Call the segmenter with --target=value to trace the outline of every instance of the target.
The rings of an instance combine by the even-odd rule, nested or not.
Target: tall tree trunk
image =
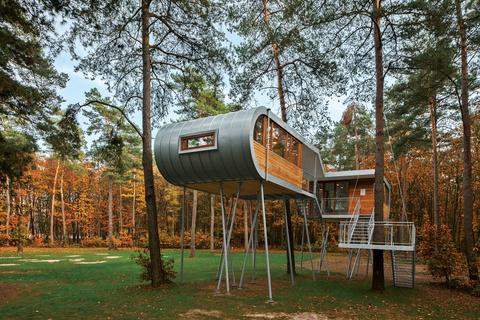
[[[463,126],[463,145],[464,171],[463,184],[464,206],[464,226],[465,248],[465,254],[467,259],[469,276],[470,280],[479,280],[478,269],[476,262],[476,255],[474,251],[473,216],[473,203],[472,180],[472,165],[471,142],[471,121],[469,111],[468,75],[466,33],[460,0],[455,0],[457,20],[459,34],[461,63],[461,114]]]
[[[355,159],[355,164],[356,170],[359,170],[360,168],[360,160],[358,144],[358,128],[356,116],[357,107],[358,106],[354,105],[353,112],[353,120],[352,122],[354,127],[355,141],[354,145]]]
[[[6,231],[7,239],[8,239],[10,232],[10,225],[11,205],[11,182],[9,177],[7,175],[6,182],[6,207],[7,205],[6,212]]]
[[[282,120],[285,122],[288,120],[286,106],[283,84],[283,66],[280,61],[279,54],[279,49],[278,45],[272,37],[271,29],[269,23],[269,18],[270,14],[269,9],[269,0],[263,0],[264,20],[265,25],[267,29],[269,39],[271,43],[273,55],[274,62],[276,67],[277,77],[277,89],[281,111]],[[291,211],[289,200],[285,200],[286,220],[286,224],[288,229],[290,230],[289,235],[289,240],[292,245],[293,243],[293,232],[291,232],[292,228]],[[295,275],[295,264],[294,247],[293,244],[290,248],[290,254],[287,247],[287,273],[293,272]],[[289,253],[292,259],[292,270],[290,270],[290,265],[288,257]]]
[[[60,167],[60,160],[57,160],[57,164],[55,173],[53,186],[52,193],[51,207],[50,226],[50,244],[52,244],[53,246],[54,240],[54,223],[55,205],[55,201],[56,187],[59,169]]]
[[[215,224],[214,207],[214,203],[215,197],[212,193],[210,196],[210,251],[213,252],[215,248],[214,229]]]
[[[113,178],[110,174],[108,177],[108,243],[109,249],[113,249],[114,248],[113,243],[113,193]]]
[[[18,218],[17,227],[17,254],[19,253],[23,253],[23,242],[22,223],[23,223],[22,219],[22,215],[23,197],[17,197],[16,205],[16,209]]]
[[[431,119],[431,126],[432,134],[431,138],[432,142],[432,167],[434,184],[433,197],[433,216],[434,224],[438,227],[440,224],[439,210],[438,199],[438,167],[437,144],[437,128],[436,105],[436,96],[434,95],[429,98],[429,103]]]
[[[135,239],[135,233],[136,227],[135,229],[136,223],[135,219],[136,217],[136,178],[136,174],[134,174],[133,177],[133,190],[132,209],[132,238]]]
[[[195,256],[195,252],[196,232],[196,222],[197,214],[198,196],[198,192],[197,190],[193,190],[193,195],[192,214],[191,235],[191,240],[190,257],[194,257]]]
[[[119,187],[119,233],[120,235],[123,231],[123,212],[122,214],[123,207],[122,190],[122,186],[120,182]]]
[[[247,201],[244,201],[243,217],[244,219],[244,241],[245,253],[248,249],[248,244],[249,240],[248,233],[248,205]]]
[[[376,127],[375,178],[375,222],[379,222],[383,221],[384,189],[384,96],[384,80],[383,57],[382,39],[381,30],[381,19],[382,15],[381,0],[373,0],[373,18],[375,57],[376,85],[375,110],[376,122]],[[382,250],[373,250],[373,265],[372,290],[379,291],[383,291],[385,287],[384,280],[384,258]],[[375,230],[374,236],[378,242],[382,235],[382,230]]]
[[[60,180],[60,193],[61,201],[62,221],[62,239],[63,243],[66,243],[67,241],[66,220],[65,213],[64,194],[63,190],[64,178],[64,172],[65,168],[63,166]]]
[[[144,174],[145,196],[147,216],[149,248],[152,272],[152,286],[156,287],[163,283],[162,274],[163,274],[160,249],[160,243],[158,230],[153,168],[152,150],[151,115],[151,63],[149,38],[150,36],[150,16],[149,9],[151,0],[141,0],[142,8],[142,57],[143,63],[142,67],[143,79],[143,93],[142,124],[143,131],[142,142],[142,163]]]

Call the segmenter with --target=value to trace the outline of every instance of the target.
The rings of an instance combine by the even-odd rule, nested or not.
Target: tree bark
[[[50,224],[50,244],[53,245],[54,241],[54,223],[55,205],[55,201],[56,187],[58,175],[60,164],[60,160],[57,160],[57,164],[55,173],[53,186],[52,193],[51,209]]]
[[[374,36],[375,58],[376,86],[375,108],[376,126],[375,179],[375,222],[379,222],[383,221],[384,187],[384,80],[383,57],[382,38],[380,25],[382,15],[381,0],[373,0],[373,19]],[[382,250],[373,250],[373,265],[372,290],[377,291],[382,291],[385,289],[384,278],[384,258]],[[381,240],[382,230],[375,230],[374,236],[377,240]]]
[[[288,120],[286,106],[283,84],[283,66],[280,61],[279,54],[279,49],[278,45],[272,37],[272,34],[269,23],[269,0],[263,0],[264,20],[270,40],[272,48],[273,57],[276,68],[277,78],[277,89],[279,100],[281,112],[282,119],[285,123]],[[295,265],[294,246],[292,245],[290,249],[290,253],[288,253],[288,247],[287,250],[287,273],[293,272],[295,275]],[[290,231],[289,236],[290,243],[293,244],[293,238],[291,214],[290,204],[288,200],[284,200],[285,202],[286,214],[287,219],[286,224]],[[288,257],[288,254],[290,254],[292,258],[292,270],[290,270],[290,265]]]
[[[135,230],[136,220],[135,222],[136,214],[136,176],[134,173],[133,178],[133,190],[132,209],[132,238],[135,239]]]
[[[63,243],[67,242],[66,220],[65,213],[64,193],[63,191],[64,177],[64,172],[65,168],[63,166],[60,180],[60,193],[61,201],[62,221],[62,239]]]
[[[195,256],[195,252],[196,232],[196,222],[197,214],[198,196],[198,192],[197,190],[193,190],[193,197],[192,212],[191,233],[191,242],[190,253],[190,257],[194,257]]]
[[[163,283],[162,274],[163,274],[160,249],[160,243],[158,229],[153,169],[151,120],[151,63],[149,38],[150,36],[150,16],[149,9],[151,0],[142,0],[141,16],[142,24],[142,60],[143,88],[142,127],[143,131],[142,142],[142,164],[144,173],[145,197],[148,225],[148,236],[152,275],[151,283],[153,287],[157,287]]]
[[[352,123],[354,127],[355,141],[354,145],[355,159],[355,166],[356,170],[359,170],[360,168],[360,160],[358,144],[358,128],[356,116],[357,107],[358,106],[354,105],[353,110],[353,119]]]
[[[432,142],[432,167],[434,184],[433,197],[433,218],[434,224],[438,227],[440,224],[439,210],[438,199],[438,166],[437,143],[437,128],[436,105],[436,99],[435,94],[429,98],[429,103],[431,119],[431,126],[432,134],[431,138]]]
[[[215,248],[214,229],[215,224],[214,207],[214,203],[215,197],[212,193],[210,196],[210,251],[213,252]]]
[[[10,232],[10,225],[11,205],[11,182],[9,177],[7,175],[6,182],[6,207],[7,205],[6,212],[6,233],[8,239]]]
[[[108,243],[109,249],[113,249],[113,227],[113,198],[113,178],[110,174],[108,177]]]
[[[17,197],[16,205],[16,209],[18,218],[17,231],[17,254],[22,253],[23,253],[23,242],[22,223],[23,223],[22,219],[22,215],[23,197],[19,196],[21,197]]]
[[[123,215],[122,211],[123,207],[122,188],[122,186],[120,182],[119,187],[119,233],[120,235],[123,231]]]
[[[471,141],[471,122],[469,110],[468,75],[467,47],[466,40],[466,35],[464,21],[460,0],[455,0],[457,21],[458,26],[460,47],[461,65],[461,113],[463,128],[463,149],[464,171],[463,184],[464,206],[464,229],[465,253],[467,260],[469,276],[470,280],[479,281],[478,268],[476,261],[476,255],[474,251],[473,216],[473,203],[472,180],[472,164]]]

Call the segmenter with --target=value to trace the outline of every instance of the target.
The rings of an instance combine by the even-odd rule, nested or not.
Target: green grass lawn
[[[480,299],[427,284],[420,285],[413,289],[388,288],[384,294],[374,294],[369,290],[370,282],[361,280],[347,281],[343,275],[321,276],[314,282],[306,269],[297,277],[295,286],[291,287],[285,271],[285,253],[272,253],[272,267],[274,304],[267,304],[267,290],[265,278],[264,256],[260,254],[258,260],[258,279],[255,285],[250,283],[251,277],[247,272],[246,288],[242,290],[233,289],[231,296],[215,294],[215,276],[219,255],[198,250],[195,258],[185,258],[185,275],[183,281],[177,278],[174,284],[158,289],[151,289],[139,280],[140,268],[129,259],[133,251],[111,251],[99,249],[28,249],[20,258],[11,252],[0,252],[0,318],[5,319],[107,319],[144,319],[157,318],[164,319],[187,318],[196,319],[225,318],[236,319],[264,315],[275,317],[294,315],[312,318],[315,313],[320,318],[374,318],[397,319],[412,318],[437,319],[480,318]],[[237,278],[243,255],[234,254],[234,263]],[[177,251],[165,251],[165,255],[173,257],[178,271],[179,255]],[[77,264],[96,261],[107,261],[100,264]]]

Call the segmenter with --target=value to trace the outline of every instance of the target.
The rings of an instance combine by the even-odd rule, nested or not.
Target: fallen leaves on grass
[[[224,318],[222,312],[217,310],[212,310],[196,309],[192,309],[183,314],[179,315],[184,318],[195,319],[215,318],[222,319]]]

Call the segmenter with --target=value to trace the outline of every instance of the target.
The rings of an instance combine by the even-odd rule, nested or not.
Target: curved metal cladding
[[[155,139],[154,148],[155,159],[159,170],[166,180],[173,184],[185,186],[189,184],[211,182],[261,179],[260,173],[257,169],[251,144],[255,122],[259,115],[267,113],[267,109],[262,107],[188,121],[168,124],[159,129]],[[204,150],[185,153],[179,153],[181,136],[192,135],[213,131],[217,133],[217,148],[213,150]]]

